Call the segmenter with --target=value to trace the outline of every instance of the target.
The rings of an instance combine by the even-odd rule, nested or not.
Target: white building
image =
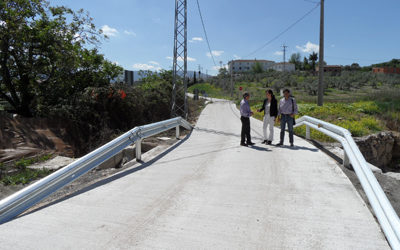
[[[229,62],[228,65],[229,72],[231,72],[232,69],[233,71],[233,73],[240,73],[251,72],[255,63],[260,63],[264,71],[266,71],[272,68],[275,63],[274,61],[264,60],[258,60],[254,59],[256,60],[234,60]]]
[[[295,65],[291,63],[286,63],[288,62],[284,63],[282,62],[280,63],[275,63],[272,68],[273,69],[277,71],[279,71],[284,72],[282,71],[290,72],[295,71]]]

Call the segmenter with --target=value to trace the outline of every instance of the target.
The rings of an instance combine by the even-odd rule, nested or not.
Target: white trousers
[[[272,117],[268,114],[264,116],[263,123],[263,130],[264,140],[273,141],[274,131],[274,129],[275,117]],[[268,125],[269,127],[269,133],[267,133]]]

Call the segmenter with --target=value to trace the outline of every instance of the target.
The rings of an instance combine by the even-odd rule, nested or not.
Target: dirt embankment
[[[28,157],[43,153],[53,153],[65,156],[72,157],[74,156],[74,148],[67,142],[66,138],[68,138],[65,124],[61,121],[52,121],[47,119],[37,118],[26,118],[20,117],[12,118],[1,115],[0,120],[0,162],[6,162],[16,160],[24,157]]]

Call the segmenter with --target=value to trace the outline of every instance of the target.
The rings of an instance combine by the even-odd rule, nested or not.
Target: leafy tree
[[[350,67],[351,67],[351,70],[356,71],[360,70],[361,68],[359,64],[357,63],[352,63]]]
[[[307,57],[304,57],[303,60],[303,70],[307,71],[311,70],[311,64],[310,66],[309,61]]]
[[[10,103],[17,113],[26,116],[31,116],[38,108],[49,105],[56,105],[62,100],[68,100],[81,91],[90,86],[95,87],[108,86],[111,80],[117,77],[123,71],[120,67],[106,60],[97,50],[102,34],[102,30],[97,30],[90,17],[82,10],[75,12],[65,7],[51,7],[48,2],[41,0],[2,0],[0,4],[0,97]]]
[[[221,67],[219,68],[219,72],[218,76],[221,77],[227,77],[228,75],[228,71],[225,67]]]
[[[318,59],[318,54],[315,52],[314,52],[310,54],[309,57],[309,61],[311,61],[311,68],[314,72],[315,70],[316,62]]]
[[[253,64],[252,69],[253,73],[257,74],[262,73],[263,73],[263,67],[260,62],[257,61]]]
[[[295,68],[296,70],[300,70],[302,68],[301,57],[300,53],[293,53],[290,58],[289,62],[295,65]]]

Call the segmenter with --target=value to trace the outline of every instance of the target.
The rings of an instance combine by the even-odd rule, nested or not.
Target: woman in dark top
[[[278,114],[277,101],[274,95],[272,90],[267,90],[266,93],[266,97],[268,97],[264,100],[262,108],[257,111],[260,112],[264,111],[263,128],[264,141],[262,143],[268,144],[269,145],[271,144],[273,140],[274,130],[274,126],[277,115]],[[268,125],[269,127],[269,133],[267,133]]]

